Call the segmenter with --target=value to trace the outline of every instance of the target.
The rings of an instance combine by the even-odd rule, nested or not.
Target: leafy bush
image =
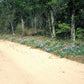
[[[56,40],[54,43],[53,41],[52,47],[56,46],[58,43]]]
[[[5,36],[5,39],[8,39],[9,37],[10,36]]]
[[[65,54],[62,52],[59,53],[62,58],[64,58]]]
[[[57,38],[51,38],[51,41],[57,41]]]
[[[51,47],[47,46],[46,47],[45,45],[44,50],[48,52],[52,52],[53,50]]]
[[[72,43],[72,40],[67,40],[68,43]]]
[[[35,48],[41,48],[45,45],[44,44],[42,41],[38,40],[33,42],[36,44],[35,45]]]
[[[1,34],[0,39],[8,39],[8,36],[4,35],[2,35]]]
[[[11,41],[13,42],[15,39],[15,37],[11,37],[10,40]]]
[[[33,44],[35,40],[31,38],[28,38],[27,40],[29,44]]]
[[[60,45],[64,45],[65,41],[60,41]]]
[[[47,39],[44,43],[44,46],[48,45],[48,46],[52,43],[48,40]]]
[[[84,38],[84,29],[83,29],[79,27],[80,28],[77,28],[76,34],[77,38],[81,39]]]
[[[22,39],[23,38],[19,38],[18,40],[17,38],[17,42],[19,42],[20,44],[20,42]]]
[[[58,34],[59,33],[65,32],[69,32],[70,30],[70,25],[66,23],[60,23],[60,21],[58,25],[59,29],[58,28],[56,33]]]
[[[73,44],[70,46],[65,47],[60,51],[62,52],[66,55],[84,55],[84,45],[78,44]]]
[[[21,44],[26,44],[27,40],[28,39],[23,39],[21,38],[16,41],[19,42]]]

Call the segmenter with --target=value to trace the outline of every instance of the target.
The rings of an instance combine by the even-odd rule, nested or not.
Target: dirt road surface
[[[83,64],[68,60],[64,58],[59,58],[55,56],[54,55],[37,49],[32,49],[31,47],[23,46],[25,45],[20,45],[20,44],[7,41],[0,40],[0,84],[84,84],[84,64]]]

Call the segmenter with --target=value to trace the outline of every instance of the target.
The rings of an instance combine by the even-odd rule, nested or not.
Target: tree
[[[74,41],[75,41],[75,10],[74,3],[75,5],[75,0],[72,0],[72,10],[71,23],[71,40]]]
[[[13,23],[14,17],[15,9],[13,5],[10,3],[14,3],[14,1],[6,0],[4,0],[4,4],[6,5],[7,13],[8,13],[7,17],[8,15],[8,20],[11,26],[13,36],[15,34],[14,31]]]
[[[25,0],[22,0],[14,2],[16,3],[16,12],[17,10],[16,15],[20,16],[16,18],[19,18],[20,19],[22,26],[22,36],[24,36],[24,27],[25,21],[24,23],[24,18],[25,14],[24,16],[24,11],[26,7],[26,5]],[[19,21],[18,20],[18,22],[19,22]]]
[[[25,31],[26,33],[30,29],[33,35],[34,34],[39,34],[37,33],[47,36],[51,36],[53,38],[58,36],[60,37],[64,37],[68,36],[68,38],[71,34],[71,37],[72,41],[75,41],[75,38],[82,35],[83,36],[83,34],[78,32],[80,28],[82,31],[83,29],[84,20],[83,22],[84,15],[82,14],[84,13],[83,4],[84,1],[82,0],[78,1],[80,0],[2,0],[0,3],[0,32],[6,32],[8,30],[12,31],[12,34],[14,34],[17,29],[18,24],[19,26],[21,30],[19,34],[25,35]],[[76,33],[76,37],[75,35],[75,31]],[[77,35],[77,34],[81,34],[81,35]],[[67,34],[69,35],[66,35]]]

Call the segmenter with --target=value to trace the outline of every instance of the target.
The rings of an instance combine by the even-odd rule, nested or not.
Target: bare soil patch
[[[25,45],[20,45],[20,44],[7,41],[0,40],[0,84],[84,84],[84,64],[83,64],[76,62],[63,58],[56,57],[55,55],[36,49],[32,49],[31,47],[23,46]]]

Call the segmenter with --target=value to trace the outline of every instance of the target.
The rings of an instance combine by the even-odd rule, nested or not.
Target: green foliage
[[[72,40],[67,40],[68,43],[72,43]]]
[[[11,37],[10,40],[11,41],[13,42],[15,39],[15,37]]]
[[[70,25],[66,23],[61,23],[63,24],[59,23],[58,26],[59,30],[58,28],[56,33],[69,32],[70,32]]]
[[[52,5],[56,4],[57,5],[64,1],[65,0],[52,0],[48,2],[48,5]]]
[[[8,39],[9,37],[10,36],[5,36],[5,39]]]
[[[64,45],[65,41],[60,41],[60,45]]]
[[[81,39],[84,38],[84,29],[83,29],[79,27],[80,28],[77,28],[76,34],[77,38]]]
[[[52,52],[53,51],[51,47],[47,46],[44,47],[44,48],[46,52]]]
[[[22,28],[21,24],[17,24],[16,31],[14,31],[18,34],[21,34],[22,30],[20,29]]]
[[[35,48],[41,48],[45,45],[44,44],[42,41],[38,40],[33,42],[36,44],[35,45]]]
[[[54,41],[52,47],[56,46],[58,43],[56,40],[55,43]]]
[[[84,53],[84,44],[76,43],[78,44],[73,44],[69,46],[65,47],[61,50],[61,53],[62,51],[65,56],[68,55],[66,56],[73,55],[83,55]]]
[[[31,38],[28,38],[27,40],[29,44],[33,44],[35,40]]]
[[[26,44],[28,42],[26,41],[28,40],[24,39],[21,38],[16,41],[19,42],[21,44]]]
[[[8,39],[10,37],[5,35],[0,35],[0,39]]]
[[[30,8],[29,6],[29,10],[33,10],[33,9],[32,5]]]
[[[61,57],[62,58],[66,57],[65,56],[62,52],[59,53]]]
[[[46,40],[44,44],[44,45],[48,45],[48,46],[52,43],[48,40]]]
[[[71,28],[70,27],[71,23],[71,19],[73,10],[73,7],[75,7],[75,22],[76,26],[75,30],[77,27],[76,33],[76,37],[79,39],[84,39],[84,32],[83,28],[84,24],[83,18],[84,16],[83,2],[83,0],[77,0],[77,1],[75,0],[73,5],[73,0],[2,0],[0,3],[0,33],[11,33],[12,31],[12,26],[14,27],[14,31],[19,34],[21,34],[22,31],[21,26],[21,17],[23,18],[25,23],[24,26],[28,27],[24,31],[25,36],[26,35],[30,35],[28,33],[28,28],[30,29],[33,29],[32,32],[35,30],[35,26],[36,24],[36,29],[44,30],[39,34],[47,36],[49,37],[52,36],[52,30],[53,32],[51,17],[50,11],[52,10],[53,15],[54,19],[54,22],[53,23],[56,30],[57,31],[55,31],[57,35],[61,36],[66,37],[67,34],[69,38]],[[35,15],[36,17],[36,22],[35,19]],[[11,27],[11,23],[12,21],[12,25]],[[50,28],[51,26],[51,30]],[[59,21],[61,22],[58,22]],[[77,28],[78,27],[80,28]],[[43,31],[43,34],[42,33]]]

